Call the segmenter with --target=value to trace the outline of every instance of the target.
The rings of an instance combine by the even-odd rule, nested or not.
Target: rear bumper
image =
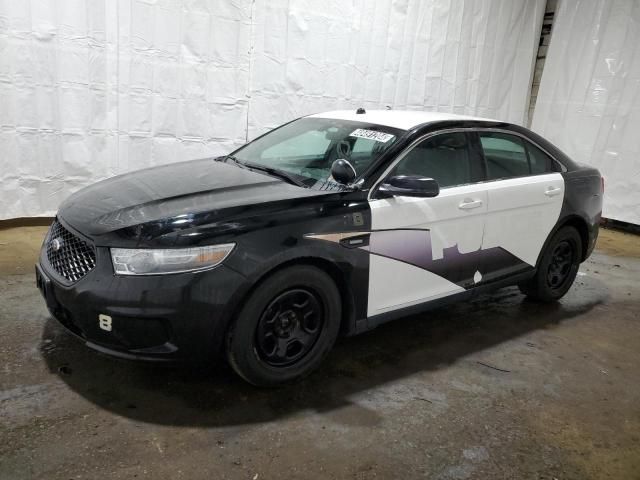
[[[592,253],[595,248],[597,241],[599,233],[599,215],[598,220],[589,230],[589,238],[584,260],[586,260]]]
[[[63,284],[42,252],[36,271],[39,287],[54,318],[89,347],[101,352],[123,358],[160,361],[173,360],[206,360],[220,353],[228,323],[246,286],[246,278],[223,265],[205,272],[152,276],[120,276],[113,273],[108,249],[98,247],[96,267],[79,281],[69,286]]]

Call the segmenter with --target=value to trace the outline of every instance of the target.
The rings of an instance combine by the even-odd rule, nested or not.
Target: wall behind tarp
[[[25,0],[0,2],[0,219],[21,216],[52,215],[63,198],[82,187],[112,175],[158,164],[225,153],[278,124],[302,115],[334,108],[400,108],[434,110],[485,116],[521,123],[525,121],[532,67],[545,0],[502,0],[486,2],[463,0],[292,1],[245,0],[225,1]]]
[[[596,166],[605,178],[605,190],[603,216],[640,225],[640,2],[636,0],[572,0],[561,2],[554,22],[551,40],[535,108],[532,128],[557,145],[577,161]]]

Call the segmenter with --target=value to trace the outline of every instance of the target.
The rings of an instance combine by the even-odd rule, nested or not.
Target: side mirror
[[[388,178],[382,183],[378,189],[378,196],[382,198],[387,198],[397,196],[426,197],[436,197],[439,193],[439,186],[436,180],[431,178],[414,175],[401,175]]]
[[[352,183],[355,179],[357,175],[355,168],[351,164],[350,162],[344,159],[338,159],[333,162],[331,169],[331,175],[335,181],[341,184],[348,185]]]

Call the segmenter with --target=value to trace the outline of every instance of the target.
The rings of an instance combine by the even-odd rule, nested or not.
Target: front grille
[[[75,282],[82,278],[94,268],[96,263],[96,256],[94,247],[65,229],[56,219],[50,229],[49,234],[47,239],[46,250],[47,259],[54,270],[68,281]]]

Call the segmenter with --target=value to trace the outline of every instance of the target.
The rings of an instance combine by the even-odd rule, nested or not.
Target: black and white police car
[[[123,357],[146,359],[210,358],[222,352],[241,376],[255,385],[272,385],[297,378],[316,368],[340,335],[361,333],[395,317],[474,296],[480,292],[516,283],[528,297],[551,302],[563,296],[573,283],[580,263],[590,255],[597,237],[604,185],[598,170],[575,163],[552,144],[525,128],[497,121],[439,113],[411,111],[357,111],[325,112],[301,118],[272,130],[229,155],[156,167],[111,178],[79,191],[64,202],[45,239],[36,271],[37,281],[52,315],[91,348]]]

